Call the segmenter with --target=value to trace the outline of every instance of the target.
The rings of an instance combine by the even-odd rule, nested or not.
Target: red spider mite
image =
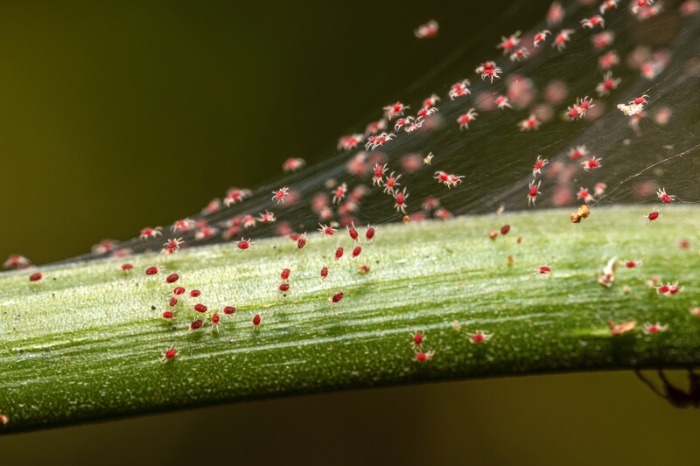
[[[536,272],[540,274],[547,274],[551,273],[551,267],[544,265],[545,266],[541,266],[536,269]]]
[[[460,97],[472,94],[469,88],[470,84],[469,80],[465,79],[460,82],[453,84],[450,89],[448,95],[452,101],[453,100]]]
[[[556,36],[553,42],[552,47],[557,48],[558,51],[562,52],[566,47],[567,42],[571,39],[571,36],[575,31],[571,29],[564,29],[559,32]]]
[[[629,102],[629,105],[646,105],[648,102],[649,96],[647,95],[643,95],[634,99]]]
[[[339,203],[345,198],[347,191],[347,184],[343,183],[335,189],[333,193],[333,203]]]
[[[227,306],[223,308],[223,310],[224,314],[229,315],[231,315],[235,313],[236,312],[236,308],[232,306]]]
[[[282,271],[280,276],[281,280],[287,280],[289,277],[291,273],[290,269],[286,268]]]
[[[592,29],[596,27],[596,26],[600,26],[601,29],[604,28],[604,19],[599,15],[595,15],[595,16],[581,20],[581,24],[583,28],[588,29]]]
[[[276,221],[276,217],[273,212],[266,211],[261,213],[260,212],[260,217],[258,217],[258,221],[262,222],[263,223],[272,223]]]
[[[397,103],[384,107],[385,113],[385,117],[390,121],[398,116],[402,116],[405,110],[411,107],[406,106],[400,102],[395,102]]]
[[[356,242],[359,238],[359,234],[357,230],[355,228],[353,223],[352,227],[349,226],[347,227],[349,235],[352,239],[352,240]]]
[[[200,303],[194,305],[194,310],[201,313],[205,313],[208,309],[207,306],[204,305]]]
[[[538,155],[535,163],[533,169],[533,176],[536,176],[537,174],[541,174],[541,169],[550,162],[549,161],[548,159],[542,159],[540,155]]]
[[[616,51],[612,50],[607,52],[599,57],[598,62],[598,66],[603,70],[608,70],[614,66],[619,64],[620,60],[618,55]]]
[[[633,260],[631,261],[626,261],[625,264],[626,268],[631,269],[635,268],[643,264],[641,260]]]
[[[413,342],[414,346],[420,346],[422,342],[424,337],[423,337],[422,333],[418,332],[417,333],[413,335]]]
[[[370,242],[372,241],[374,237],[376,232],[374,227],[368,226],[367,231],[366,229],[365,237],[368,242]]]
[[[648,335],[656,334],[657,333],[664,332],[668,329],[668,325],[662,325],[658,322],[654,324],[649,323],[645,323],[643,326],[643,332]]]
[[[520,44],[520,39],[521,31],[517,31],[516,33],[508,37],[503,37],[502,35],[501,41],[497,46],[498,49],[502,49],[504,55],[515,48]]]
[[[152,228],[148,227],[143,229],[142,229],[140,233],[140,238],[143,239],[154,238],[161,235],[161,227]]]
[[[178,302],[178,298],[176,297],[172,297],[169,302],[169,306],[174,307]]]
[[[381,186],[383,183],[383,179],[384,175],[387,170],[387,166],[386,164],[382,165],[376,164],[374,167],[374,172],[372,180],[374,186]]]
[[[555,1],[551,4],[547,14],[547,24],[551,27],[560,24],[563,20],[565,12],[561,5],[559,1]]]
[[[589,160],[585,161],[581,163],[582,166],[585,171],[590,171],[591,169],[595,169],[600,167],[600,161],[603,159],[598,159],[594,156]]]
[[[329,303],[331,304],[335,304],[339,302],[343,299],[344,295],[345,294],[341,291],[336,293],[330,298],[329,299]]]
[[[167,350],[164,355],[164,359],[165,361],[170,360],[176,356],[177,352],[178,351],[174,348],[171,348]]]
[[[404,187],[403,191],[399,192],[399,191],[394,192],[395,204],[394,206],[398,213],[399,211],[405,214],[406,205],[405,200],[410,196],[406,192],[406,188]]]
[[[433,351],[426,352],[416,352],[415,355],[415,360],[421,362],[430,360],[434,355],[434,351]]]
[[[237,244],[238,249],[241,250],[246,250],[250,248],[252,244],[252,243],[249,238],[247,240],[243,238]]]
[[[606,0],[601,3],[601,4],[599,8],[601,15],[604,15],[608,10],[617,8],[618,0]]]
[[[503,110],[507,107],[508,108],[512,108],[511,103],[510,105],[508,97],[499,95],[496,99],[496,103],[499,109]]]
[[[532,113],[527,119],[521,120],[518,124],[520,131],[526,131],[537,130],[541,124],[540,120]]]
[[[392,194],[394,192],[394,188],[399,185],[398,180],[401,176],[400,174],[395,176],[393,171],[387,178],[387,179],[384,183],[385,187],[384,188],[384,192],[388,194]]]
[[[547,30],[543,30],[537,33],[536,33],[533,39],[533,46],[537,47],[546,40],[547,36],[551,34],[551,31]]]
[[[588,151],[585,145],[581,145],[583,146],[578,146],[570,149],[569,154],[570,159],[573,161],[577,160],[586,155],[588,155]]]
[[[257,328],[261,322],[261,316],[258,314],[256,314],[253,319],[253,325]]]
[[[193,321],[190,326],[190,330],[194,330],[198,329],[203,325],[203,321],[200,319],[196,319],[198,320]]]
[[[428,38],[433,38],[438,34],[439,28],[438,24],[435,20],[431,20],[426,23],[418,27],[414,32],[415,37],[421,39]]]
[[[537,195],[541,194],[540,190],[539,189],[541,182],[540,180],[536,185],[534,179],[530,184],[528,188],[528,206],[535,205],[535,203]]]
[[[174,315],[175,314],[171,311],[165,311],[162,313],[162,317],[166,319],[172,319]]]
[[[660,214],[660,212],[656,211],[652,211],[644,217],[647,218],[648,222],[651,222],[659,218]]]
[[[29,276],[29,281],[32,282],[36,282],[42,279],[43,277],[42,273],[37,273],[34,273]]]
[[[190,295],[192,297],[199,297],[201,295],[201,291],[199,290],[193,289],[195,290],[191,290]]]
[[[303,249],[306,244],[307,241],[306,236],[305,234],[302,234],[300,238],[297,241],[297,249]]]
[[[335,260],[339,260],[343,256],[344,252],[344,250],[342,247],[338,247],[335,252]]]
[[[507,235],[511,228],[511,226],[507,224],[503,226],[502,226],[500,230],[500,233],[503,235]]]
[[[283,283],[278,286],[279,291],[284,292],[288,291],[290,287],[290,285],[286,283]]]
[[[663,202],[669,205],[672,201],[676,199],[676,196],[667,194],[664,188],[661,188],[657,191],[657,195],[659,199]]]
[[[617,88],[622,79],[618,78],[614,78],[611,71],[608,70],[604,76],[603,81],[596,86],[596,91],[600,97],[610,94],[611,91]]]
[[[178,220],[174,222],[171,228],[173,232],[181,232],[185,233],[190,231],[194,227],[195,223],[192,219],[183,219],[182,220]]]
[[[121,270],[127,272],[131,271],[133,269],[133,265],[129,263],[126,263],[121,265]]]
[[[168,283],[172,283],[176,282],[179,278],[179,275],[175,273],[171,274],[166,277],[166,282]]]
[[[339,139],[337,148],[340,150],[350,151],[351,150],[361,143],[364,138],[364,134],[354,134],[350,135],[344,136]]]
[[[177,287],[173,289],[173,294],[178,295],[180,295],[186,292],[185,288],[181,287]]]
[[[317,230],[328,236],[333,236],[334,234],[337,230],[327,225],[319,223],[319,229]]]
[[[497,67],[495,62],[491,61],[487,61],[476,68],[475,72],[481,75],[482,81],[489,77],[492,84],[495,77],[496,78],[500,79],[500,75],[502,72],[501,68]]]
[[[10,255],[4,264],[4,268],[21,268],[26,267],[32,262],[24,256],[15,254],[16,255]]]
[[[469,129],[469,123],[475,120],[478,115],[474,108],[470,108],[467,113],[463,114],[458,117],[457,122],[461,129]]]
[[[352,257],[353,259],[360,255],[362,251],[362,249],[360,246],[356,246],[353,250],[352,253]]]
[[[289,188],[287,187],[283,187],[278,190],[274,191],[272,191],[273,195],[272,200],[277,202],[278,204],[280,203],[284,203],[286,197],[288,196],[289,192]]]
[[[156,266],[150,266],[145,270],[145,274],[148,275],[154,275],[158,273],[159,273],[159,268]]]
[[[300,158],[289,158],[284,162],[283,167],[283,172],[293,172],[301,168],[305,165],[305,161]]]
[[[326,267],[324,266],[321,270],[320,274],[321,280],[323,280],[327,277],[328,273],[328,267]]]
[[[589,193],[587,188],[585,188],[581,187],[577,194],[577,198],[585,202],[586,203],[588,203],[594,200],[593,196]]]

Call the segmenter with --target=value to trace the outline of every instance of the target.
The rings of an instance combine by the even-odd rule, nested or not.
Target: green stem
[[[331,239],[311,234],[306,248],[299,250],[287,238],[258,241],[251,250],[238,251],[233,244],[199,248],[167,256],[141,256],[130,259],[135,270],[125,274],[115,260],[44,267],[42,281],[29,283],[27,270],[0,276],[0,412],[10,419],[0,432],[10,432],[120,416],[231,401],[339,389],[451,379],[553,372],[651,367],[689,367],[700,363],[700,319],[688,311],[699,304],[700,258],[696,249],[679,247],[678,241],[686,237],[697,248],[700,214],[695,206],[667,208],[660,220],[645,225],[641,208],[594,208],[590,217],[579,224],[570,224],[568,211],[552,210],[378,227],[376,238],[354,262],[346,257],[337,262],[332,257],[338,242],[351,249],[348,234],[340,231]],[[229,304],[238,307],[234,317],[224,315],[217,334],[206,320],[202,329],[188,332],[190,322],[201,315],[191,309],[198,301],[210,307],[207,316]],[[161,318],[175,285],[165,284],[165,273],[180,273],[177,285],[202,290],[201,298],[181,298],[172,321]],[[644,260],[635,270],[618,266],[612,287],[601,286],[597,281],[607,261],[613,257]],[[660,295],[645,282],[653,278],[680,283],[681,291],[673,296]],[[416,361],[411,334],[420,330],[425,336],[421,351],[435,353],[430,361]],[[631,332],[613,337],[607,321],[639,323]],[[281,270],[287,266],[292,271],[286,296],[277,290]],[[642,330],[643,322],[668,324],[668,331],[647,336]],[[480,329],[493,334],[492,340],[473,344],[468,335]],[[490,240],[487,233],[509,222],[511,233]],[[158,264],[164,268],[157,276],[145,276],[145,267]],[[166,363],[162,355],[173,345],[179,354]],[[345,298],[331,306],[328,298],[342,289]],[[532,272],[546,263],[553,270],[549,276]],[[331,272],[321,285],[318,272],[326,264]],[[357,270],[359,264],[369,264],[371,271],[361,275]],[[259,313],[263,321],[255,331],[251,320]]]

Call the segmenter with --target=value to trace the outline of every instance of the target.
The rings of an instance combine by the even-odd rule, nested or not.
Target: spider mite
[[[130,272],[132,269],[133,271],[133,265],[129,263],[125,263],[120,266],[120,269],[125,272]]]
[[[279,204],[284,202],[289,193],[289,188],[287,187],[283,187],[278,190],[274,191],[272,191],[273,195],[272,200],[275,201]]]
[[[179,275],[175,273],[173,273],[166,277],[166,283],[172,283],[176,282],[179,278]]]
[[[323,233],[327,236],[333,236],[334,234],[337,230],[325,224],[319,224],[318,232],[319,231]]]
[[[359,234],[357,230],[355,228],[353,222],[352,226],[348,226],[347,228],[349,236],[351,237],[354,242],[357,242],[359,238]]]
[[[288,283],[283,283],[279,285],[278,290],[281,292],[286,292],[289,290],[290,286]]]
[[[547,36],[551,34],[551,31],[547,30],[543,30],[537,33],[536,33],[533,39],[533,46],[537,47],[546,40]]]
[[[624,322],[619,324],[615,324],[613,320],[608,321],[608,325],[610,329],[613,336],[618,336],[631,331],[635,329],[636,325],[636,321],[632,321]]]
[[[204,305],[200,303],[194,305],[193,309],[198,312],[203,313],[207,312],[208,308]]]
[[[280,276],[281,280],[285,280],[286,281],[289,277],[291,273],[290,269],[286,268],[284,269],[283,269]]]
[[[439,111],[436,107],[429,107],[427,108],[423,108],[419,110],[416,114],[416,123],[415,123],[418,127],[422,126],[423,121],[421,120],[436,113]],[[410,132],[408,128],[405,131]]]
[[[470,83],[468,79],[465,79],[452,85],[448,93],[451,100],[454,100],[459,97],[460,97],[472,94],[469,89]]]
[[[175,221],[171,228],[173,232],[179,232],[186,233],[193,229],[195,225],[194,221],[190,219],[184,219]]]
[[[416,352],[415,355],[415,360],[421,362],[431,360],[435,353],[434,351],[430,351],[428,352]]]
[[[260,213],[260,217],[258,217],[258,220],[263,223],[272,223],[276,221],[276,218],[274,214],[268,211],[264,211],[266,212]]]
[[[335,304],[341,301],[344,296],[344,292],[340,291],[336,293],[330,298],[329,299],[329,304]]]
[[[488,333],[484,331],[478,330],[474,333],[468,333],[469,338],[471,343],[479,343],[488,341],[493,337],[493,333]]]
[[[248,239],[242,238],[237,244],[237,248],[242,251],[243,250],[251,249],[250,248],[253,243]]]
[[[399,181],[397,180],[401,177],[400,173],[399,175],[394,175],[394,172],[390,172],[392,173],[387,177],[387,179],[384,183],[384,192],[388,194],[393,194],[394,190],[394,188],[400,185]]]
[[[569,29],[564,29],[559,32],[556,36],[552,44],[552,47],[557,49],[559,52],[563,52],[566,47],[567,42],[571,40],[571,35],[576,31]]]
[[[538,195],[542,193],[539,190],[540,185],[542,181],[538,181],[536,185],[534,180],[529,184],[528,191],[528,206],[534,206],[537,196]]]
[[[363,265],[359,265],[357,271],[358,269],[358,273],[363,274],[367,273],[370,271],[370,267],[368,265],[364,264]]]
[[[638,105],[643,106],[647,104],[648,104],[649,95],[643,95],[638,97],[637,97],[629,102],[629,105]]]
[[[13,254],[15,255],[10,255],[4,264],[4,268],[24,268],[30,265],[31,261],[25,257],[21,255]]]
[[[142,229],[140,233],[140,238],[143,239],[154,238],[161,235],[162,234],[161,229],[163,228],[159,227],[152,228],[148,227],[145,227],[147,228]]]
[[[595,169],[600,167],[600,161],[603,159],[598,159],[594,156],[592,156],[591,159],[587,160],[588,161],[581,162],[581,165],[585,171],[590,171],[591,169]]]
[[[672,201],[676,199],[676,196],[667,194],[664,188],[660,188],[657,192],[658,197],[662,202],[666,204],[670,204]]]
[[[383,179],[384,175],[387,170],[387,165],[385,164],[383,165],[375,164],[373,177],[372,179],[373,185],[377,186],[381,186],[383,183]]]
[[[537,174],[541,174],[541,169],[546,165],[549,163],[548,159],[542,159],[540,155],[538,155],[535,163],[533,169],[533,177],[536,177]]]
[[[588,151],[585,145],[581,145],[583,146],[577,146],[573,148],[570,149],[569,154],[570,159],[573,161],[577,160],[588,154]]]
[[[376,232],[374,227],[372,227],[368,225],[365,235],[367,242],[371,242],[374,237]]]
[[[219,332],[219,328],[218,326],[220,321],[220,317],[218,313],[214,313],[211,317],[212,327],[212,332],[214,328],[215,330],[216,328],[217,333]]]
[[[326,267],[325,266],[321,269],[320,276],[322,282],[327,276],[328,274],[328,267]]]
[[[630,261],[625,261],[624,263],[626,268],[631,269],[635,268],[642,265],[642,261],[640,260],[632,260]]]
[[[399,211],[405,213],[406,206],[405,201],[409,196],[406,192],[406,188],[404,187],[403,191],[399,192],[399,191],[394,192],[395,204],[394,206],[398,213]]]
[[[488,61],[478,66],[475,70],[476,73],[481,75],[482,81],[489,77],[492,84],[495,77],[496,78],[500,79],[500,75],[503,71],[498,67],[496,67],[496,63],[492,61]]]
[[[602,30],[605,26],[603,17],[599,15],[594,16],[581,20],[581,24],[584,29],[592,29],[599,25]]]
[[[190,324],[190,331],[199,329],[203,324],[203,322],[201,319],[197,319]]]
[[[647,385],[657,395],[665,399],[673,406],[677,408],[686,408],[692,405],[697,408],[700,407],[700,374],[696,374],[693,369],[688,369],[689,387],[689,391],[687,392],[671,384],[664,374],[662,369],[658,369],[658,375],[664,386],[663,393],[659,390],[648,380],[640,373],[639,369],[635,369],[635,373],[639,379]]]
[[[196,289],[192,290],[191,289],[190,296],[193,297],[199,297],[201,295],[201,291]]]
[[[183,243],[182,238],[175,239],[169,239],[165,244],[164,242],[163,248],[161,252],[165,254],[172,254],[178,251],[180,247]]]
[[[36,282],[42,279],[43,277],[42,273],[36,272],[38,273],[34,273],[29,276],[29,281],[32,282]]]
[[[174,348],[170,348],[165,352],[163,361],[167,361],[172,359],[173,358],[177,355],[177,350]]]
[[[289,158],[284,162],[282,167],[284,172],[293,172],[298,170],[303,167],[305,163],[304,159],[298,158]],[[362,138],[362,135],[359,136]]]
[[[356,246],[353,250],[352,253],[352,257],[353,259],[360,255],[362,251],[362,249],[360,246]]]
[[[651,334],[655,334],[660,332],[664,332],[668,329],[668,325],[662,325],[658,322],[654,324],[649,323],[645,323],[643,326],[643,331],[644,333],[649,335]]]
[[[561,5],[559,1],[554,1],[551,5],[547,13],[547,24],[551,27],[560,24],[563,20],[565,12]]]
[[[385,116],[389,121],[399,116],[403,116],[404,111],[411,107],[406,106],[400,102],[397,102],[393,104],[385,107],[384,106]]]
[[[342,247],[338,247],[335,252],[335,259],[336,261],[343,257],[343,253],[344,255],[344,250]]]
[[[478,115],[474,108],[470,108],[466,113],[459,116],[457,120],[456,120],[460,127],[460,129],[469,129],[469,123],[475,120]]]
[[[158,273],[159,273],[159,268],[156,266],[151,266],[147,268],[146,267],[145,274],[148,275],[154,275]]]
[[[0,423],[4,424],[2,425],[7,425],[9,422],[9,417],[5,415],[1,414],[0,415]]]
[[[606,0],[601,3],[601,4],[599,8],[600,14],[604,15],[608,10],[617,8],[618,0]]]
[[[166,319],[171,319],[174,317],[174,313],[171,311],[165,311],[162,313],[162,317]],[[177,298],[172,298],[175,299]]]
[[[333,195],[333,203],[339,203],[345,198],[347,191],[347,184],[343,183],[335,189]]]
[[[417,332],[414,334],[412,334],[413,342],[413,346],[416,347],[420,346],[422,344],[424,337],[422,333],[421,332]]]
[[[173,294],[178,295],[184,294],[185,290],[186,292],[185,288],[181,287],[177,287],[173,289]]]
[[[529,56],[529,53],[527,49],[523,47],[520,47],[514,52],[510,55],[510,59],[512,62],[519,61],[525,59]]]
[[[604,70],[608,70],[614,66],[619,64],[620,60],[618,55],[616,51],[612,50],[600,56],[598,60],[598,65],[600,69]]]
[[[297,249],[303,249],[306,244],[307,240],[306,238],[306,234],[304,232],[297,240]]]
[[[541,124],[541,123],[536,116],[537,115],[531,114],[527,119],[521,120],[518,124],[520,131],[526,131],[537,130]]]
[[[614,78],[611,71],[608,70],[604,76],[603,81],[596,85],[596,91],[600,97],[609,95],[612,90],[616,89],[621,81],[621,78]]]
[[[223,308],[223,313],[226,315],[232,315],[236,312],[236,308],[233,306],[227,306]]]
[[[256,329],[258,329],[261,322],[261,316],[258,314],[257,314],[253,317],[253,321],[252,321],[255,328]]]
[[[176,306],[178,302],[178,298],[176,297],[172,297],[169,302],[169,306],[172,307]]]
[[[547,266],[546,264],[535,269],[535,271],[536,273],[544,275],[552,273],[551,272],[551,267]]]
[[[502,226],[500,230],[501,235],[507,235],[511,228],[511,226],[507,224],[503,226]]]
[[[512,108],[512,106],[510,105],[508,97],[500,95],[496,97],[496,103],[499,109],[504,110],[502,109],[508,108]]]
[[[586,203],[588,203],[594,200],[593,196],[589,193],[588,189],[586,188],[581,187],[578,192],[577,194],[577,198],[585,202]]]
[[[644,216],[647,220],[649,222],[651,222],[658,219],[660,216],[660,212],[655,210],[653,210],[648,214]]]
[[[421,39],[427,38],[431,38],[435,37],[438,33],[439,29],[439,25],[436,20],[431,20],[426,23],[419,26],[414,32],[415,37]]]
[[[364,138],[364,134],[353,134],[351,135],[347,135],[340,138],[337,146],[338,150],[350,151],[362,142]]]

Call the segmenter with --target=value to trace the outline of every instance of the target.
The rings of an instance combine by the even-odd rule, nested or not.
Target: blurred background
[[[361,0],[353,2],[263,2],[240,5],[232,2],[148,1],[94,2],[0,1],[0,156],[2,171],[0,201],[6,227],[0,234],[0,258],[17,252],[40,264],[82,254],[101,239],[130,239],[143,227],[161,225],[200,211],[207,202],[233,186],[254,188],[281,176],[283,160],[299,156],[311,163],[334,155],[338,136],[363,129],[366,122],[378,117],[382,108],[434,79],[439,66],[458,49],[469,46],[475,54],[467,69],[493,55],[500,36],[532,28],[546,13],[549,1],[430,2],[422,1],[382,2]],[[126,461],[153,465],[212,460],[258,464],[587,464],[682,464],[695,456],[694,442],[699,434],[697,411],[673,409],[629,373],[528,377],[336,393],[215,407],[0,438],[1,464],[120,464]],[[432,18],[442,26],[436,39],[419,41],[413,37],[414,28]]]

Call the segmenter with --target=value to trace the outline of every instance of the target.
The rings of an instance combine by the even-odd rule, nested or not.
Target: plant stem
[[[144,255],[129,259],[135,269],[127,274],[118,268],[125,260],[109,260],[44,267],[42,281],[30,283],[28,270],[0,275],[0,412],[9,418],[1,433],[223,402],[339,389],[453,379],[552,372],[653,367],[690,367],[700,363],[700,319],[688,311],[699,304],[700,260],[697,249],[700,213],[696,207],[668,207],[660,219],[645,225],[642,208],[626,206],[594,209],[590,217],[575,225],[569,222],[569,211],[552,210],[378,227],[374,244],[363,244],[363,253],[355,260],[348,259],[351,241],[343,230],[330,239],[312,233],[303,251],[286,238],[257,241],[252,249],[240,252],[232,244],[190,249],[171,256]],[[611,288],[597,283],[607,261],[613,257],[644,262],[632,270],[619,265]],[[190,322],[228,306],[237,306],[234,316],[223,316],[217,333],[208,320],[200,330],[188,331]],[[663,283],[679,281],[681,292],[671,296],[661,295],[645,282],[657,276]],[[411,334],[420,330],[425,336],[420,352],[434,352],[432,359],[417,362]],[[167,306],[176,285],[203,292],[197,300],[184,293],[175,308]],[[607,323],[638,322],[634,331],[613,337]],[[643,322],[668,324],[668,331],[648,335],[641,331]],[[284,294],[278,291],[281,270],[291,268],[290,290]],[[494,334],[491,340],[472,344],[469,334],[481,330]],[[491,241],[487,233],[509,223],[512,231]],[[346,248],[346,257],[336,262],[332,254],[340,241]],[[158,264],[165,270],[151,277],[144,274],[146,267]],[[177,284],[165,284],[165,274],[175,272],[181,276]],[[210,310],[204,315],[191,309],[195,303],[205,303]],[[553,270],[548,276],[532,272],[545,263]],[[345,298],[331,306],[328,299],[342,289]],[[329,276],[322,284],[318,275],[323,266],[329,266]],[[163,355],[172,346],[178,355],[165,363]],[[175,319],[167,320],[160,316],[166,310],[175,309]],[[263,319],[258,329],[251,322],[257,313]],[[678,247],[681,238],[689,239],[691,248]],[[357,273],[360,264],[370,265],[369,273]]]

